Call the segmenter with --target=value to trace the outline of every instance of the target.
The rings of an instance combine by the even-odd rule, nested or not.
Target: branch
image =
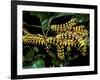
[[[23,27],[27,27],[25,26],[29,27],[28,26],[39,28],[41,28],[41,26],[33,25],[31,25],[25,22],[23,22]]]

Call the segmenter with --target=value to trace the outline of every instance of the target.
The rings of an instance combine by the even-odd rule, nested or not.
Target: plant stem
[[[43,34],[45,38],[47,38],[44,32],[42,22],[41,16],[39,14],[40,20],[40,21],[42,29]]]
[[[48,23],[48,29],[46,33],[46,37],[47,36],[50,29],[50,23],[52,19],[51,17]]]
[[[29,26],[39,28],[41,27],[36,25],[31,25],[25,22],[23,22],[24,27],[25,26]]]

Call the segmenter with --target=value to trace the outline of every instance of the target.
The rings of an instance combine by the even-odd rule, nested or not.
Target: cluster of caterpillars
[[[28,44],[41,45],[46,45],[44,46],[52,45],[56,46],[57,51],[57,55],[60,60],[64,60],[65,56],[64,49],[66,47],[72,47],[70,48],[74,47],[78,47],[78,49],[84,57],[87,53],[87,47],[89,39],[88,38],[88,31],[84,25],[79,25],[78,27],[76,20],[76,18],[72,18],[71,20],[64,24],[55,24],[54,26],[54,24],[50,26],[50,29],[56,33],[57,33],[57,35],[52,37],[47,37],[46,39],[43,35],[37,34],[38,35],[32,34],[28,34],[24,36],[23,35],[23,40],[24,44]]]

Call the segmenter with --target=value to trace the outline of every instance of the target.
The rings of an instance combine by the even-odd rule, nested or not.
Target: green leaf
[[[89,15],[87,14],[78,14],[73,17],[77,18],[77,22],[82,23],[83,22],[87,22],[89,19]]]
[[[48,29],[50,25],[50,22],[55,18],[61,17],[64,16],[74,15],[74,13],[63,13],[49,12],[31,12],[31,15],[35,16],[39,18],[41,23],[41,26],[43,30],[44,31]]]
[[[52,19],[62,17],[64,16],[75,15],[75,13],[54,13],[54,16],[53,14]]]
[[[43,68],[45,64],[43,59],[38,59],[40,60],[35,61],[32,66],[34,68]]]
[[[26,55],[25,55],[24,59],[28,61],[32,61],[34,56],[34,51],[32,47]]]
[[[49,21],[51,16],[50,16],[49,12],[31,12],[31,15],[38,17],[40,19],[42,30],[43,28],[43,31],[47,30],[48,28]]]
[[[42,27],[44,31],[48,29],[49,20],[51,19],[45,19],[42,23],[43,27]]]
[[[51,62],[52,62],[53,65],[58,66],[60,65],[60,62],[56,59],[53,58]]]

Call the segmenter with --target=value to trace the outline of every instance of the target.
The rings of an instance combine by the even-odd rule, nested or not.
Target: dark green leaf
[[[32,61],[34,56],[34,51],[32,47],[27,54],[26,54],[24,58],[26,59],[24,60],[31,61]]]
[[[52,61],[51,61],[53,65],[58,66],[60,65],[60,62],[56,59],[52,59]]]
[[[38,17],[40,20],[42,29],[45,30],[49,29],[48,28],[49,21],[51,16],[50,15],[48,12],[31,12],[32,15]]]
[[[74,15],[74,13],[57,13],[51,12],[53,13],[47,12],[31,12],[32,15],[38,17],[40,20],[42,28],[44,31],[48,29],[49,27],[49,25],[52,19],[53,20],[55,18],[62,17],[63,16]]]
[[[43,28],[44,31],[48,29],[49,20],[51,19],[46,19],[42,22]]]
[[[54,16],[53,14],[52,19],[64,16],[75,15],[75,13],[54,13]]]
[[[78,14],[73,17],[77,18],[77,20],[79,23],[86,22],[89,20],[89,15],[87,14]]]
[[[34,68],[43,68],[45,64],[44,61],[45,60],[40,59],[36,61],[35,61],[32,66]]]

